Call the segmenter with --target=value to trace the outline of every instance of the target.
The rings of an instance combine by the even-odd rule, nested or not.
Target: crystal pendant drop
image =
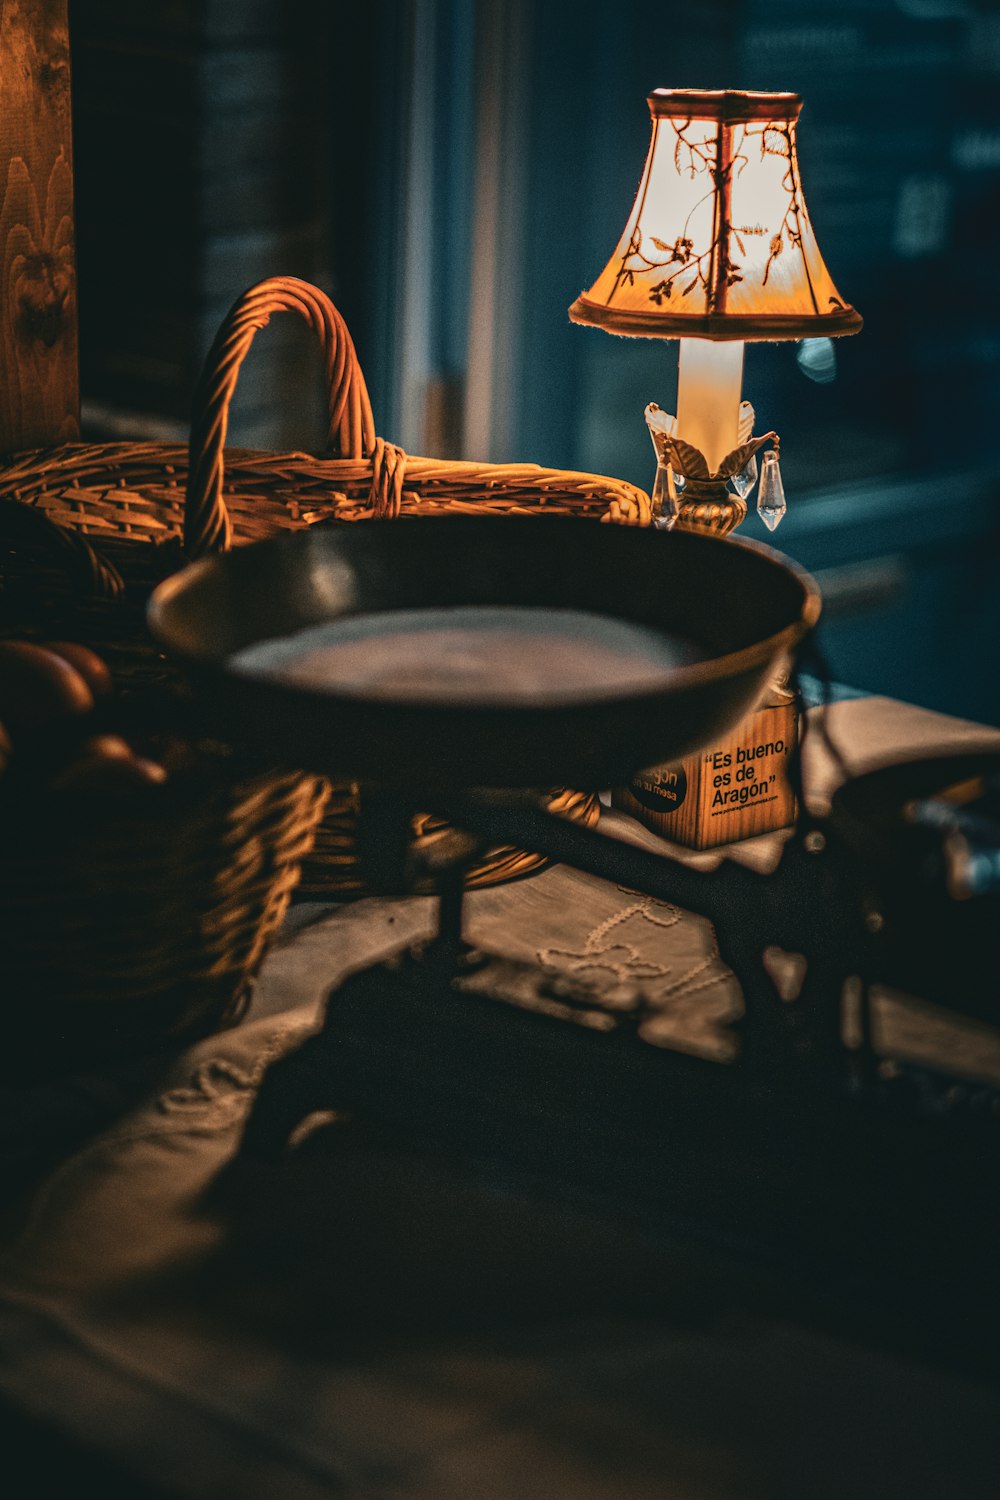
[[[753,455],[743,469],[730,477],[730,482],[735,492],[740,499],[745,499],[752,489],[758,478],[758,468],[756,456]]]
[[[772,450],[764,453],[757,503],[757,511],[764,524],[772,531],[776,528],[784,515],[787,508],[777,455]]]
[[[666,463],[658,463],[651,497],[652,521],[653,526],[658,529],[669,530],[675,525],[679,511],[676,492],[673,481],[674,477]]]
[[[645,409],[644,415],[657,458],[657,469],[651,497],[652,523],[655,528],[669,530],[674,526],[679,512],[678,493],[683,487],[683,481],[671,471],[669,464],[670,454],[666,439],[674,434],[676,421],[673,415],[664,411],[654,403],[649,403]]]

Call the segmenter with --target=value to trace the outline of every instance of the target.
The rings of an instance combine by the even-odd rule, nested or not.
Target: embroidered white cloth
[[[111,1456],[123,1470],[181,1497],[383,1500],[749,1500],[936,1495],[993,1498],[1000,1457],[995,1390],[942,1369],[927,1368],[770,1316],[709,1256],[650,1250],[632,1229],[513,1203],[502,1191],[460,1184],[447,1171],[389,1156],[362,1139],[275,1176],[231,1182],[226,1174],[263,1069],[313,1025],[323,993],[340,975],[431,929],[431,902],[417,900],[300,908],[266,967],[249,1021],[188,1051],[141,1101],[65,1158],[9,1217],[0,1257],[0,1392],[46,1422]],[[472,897],[471,935],[486,944],[614,981],[639,977],[664,1003],[657,1027],[683,1029],[695,1047],[725,1046],[725,1020],[740,1003],[738,986],[717,959],[709,925],[667,906],[561,867]],[[837,705],[833,728],[856,767],[921,747],[995,743],[996,734],[875,699]],[[616,814],[605,825],[655,847],[655,838]],[[456,1299],[474,1310],[459,1330],[448,1317]],[[773,843],[740,851],[757,862],[773,858]],[[522,1318],[497,1320],[513,1290]],[[812,766],[817,791],[827,772]]]

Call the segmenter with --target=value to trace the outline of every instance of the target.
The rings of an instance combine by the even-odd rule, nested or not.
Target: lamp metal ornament
[[[823,261],[805,204],[796,150],[796,125],[802,101],[796,94],[658,89],[647,97],[653,124],[649,150],[633,208],[615,251],[594,285],[569,308],[570,319],[622,335],[680,339],[677,418],[652,405],[645,410],[659,465],[653,496],[655,525],[727,533],[742,522],[757,474],[757,455],[767,446],[757,509],[772,530],[786,509],[777,460],[779,442],[775,432],[753,437],[754,409],[740,397],[744,340],[795,340],[853,334],[863,325],[860,315],[840,297]]]

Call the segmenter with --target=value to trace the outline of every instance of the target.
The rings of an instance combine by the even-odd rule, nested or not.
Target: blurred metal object
[[[807,575],[769,549],[685,533],[655,533],[546,516],[496,519],[431,518],[390,526],[378,522],[331,529],[317,527],[200,561],[158,586],[149,609],[153,634],[185,666],[201,691],[202,707],[220,732],[282,761],[375,782],[431,786],[545,786],[561,780],[585,789],[606,787],[663,758],[676,758],[720,736],[752,708],[771,677],[819,617],[820,599]],[[235,668],[231,657],[244,647],[344,617],[382,611],[477,606],[582,610],[651,630],[687,664],[661,669],[656,681],[638,690],[597,676],[591,685],[537,703],[437,701],[303,685],[277,675],[250,675]]]

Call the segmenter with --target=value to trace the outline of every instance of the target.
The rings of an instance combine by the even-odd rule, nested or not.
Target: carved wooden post
[[[79,421],[76,275],[74,249],[69,50],[67,0],[0,0],[0,377],[0,452],[59,443],[79,436]]]

